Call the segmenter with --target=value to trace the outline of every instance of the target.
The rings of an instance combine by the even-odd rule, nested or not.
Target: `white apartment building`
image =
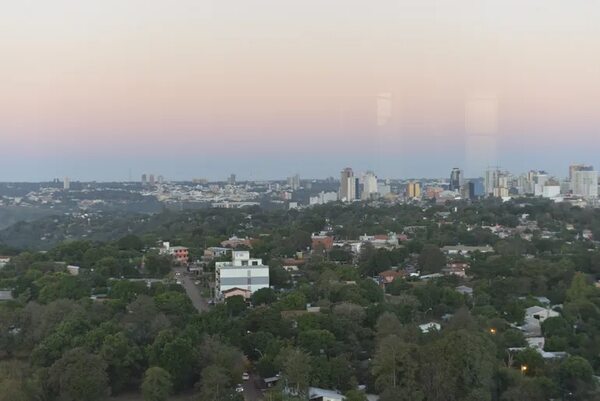
[[[573,190],[573,194],[577,196],[581,196],[587,198],[594,198],[598,197],[598,171],[574,171],[573,175],[572,186]]]
[[[269,267],[263,264],[261,259],[251,259],[249,251],[232,251],[232,260],[229,262],[216,262],[215,267],[215,278],[216,298],[222,298],[223,292],[231,289],[238,288],[242,290],[246,290],[252,293],[260,289],[269,287]]]
[[[362,195],[362,200],[370,199],[373,194],[378,194],[378,185],[377,178],[372,171],[367,171],[362,177],[363,188]]]

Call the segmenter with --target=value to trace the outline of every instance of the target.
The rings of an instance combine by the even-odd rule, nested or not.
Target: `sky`
[[[311,0],[22,0],[4,3],[0,17],[0,181],[38,181],[67,176],[74,180],[138,180],[143,172],[177,180],[196,178],[222,179],[234,172],[241,179],[274,179],[299,173],[303,177],[338,176],[343,167],[374,170],[381,178],[447,176],[453,167],[465,168],[468,176],[482,175],[486,165],[499,165],[516,173],[541,168],[562,177],[572,162],[600,166],[600,3],[592,0]]]

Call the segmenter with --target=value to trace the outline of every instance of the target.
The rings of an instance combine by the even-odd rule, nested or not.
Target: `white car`
[[[250,377],[248,373],[246,372],[244,372],[242,376],[242,379],[245,381],[249,380]]]
[[[238,384],[235,390],[238,393],[242,393],[244,390],[243,386],[240,384]]]

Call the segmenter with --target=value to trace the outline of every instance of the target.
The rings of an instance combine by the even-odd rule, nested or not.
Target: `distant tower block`
[[[498,163],[497,153],[498,113],[498,101],[496,95],[470,95],[467,99],[465,103],[466,161],[467,173],[470,176],[479,176],[486,171],[487,167]]]
[[[70,181],[69,177],[64,177],[63,182],[63,188],[66,192],[67,191],[70,189]]]

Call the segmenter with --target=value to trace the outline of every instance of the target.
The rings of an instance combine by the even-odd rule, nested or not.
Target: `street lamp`
[[[489,330],[490,334],[495,335],[497,332],[498,331],[494,328],[490,328]]]
[[[525,375],[528,368],[526,365],[521,365],[521,368],[520,369],[522,374]]]

